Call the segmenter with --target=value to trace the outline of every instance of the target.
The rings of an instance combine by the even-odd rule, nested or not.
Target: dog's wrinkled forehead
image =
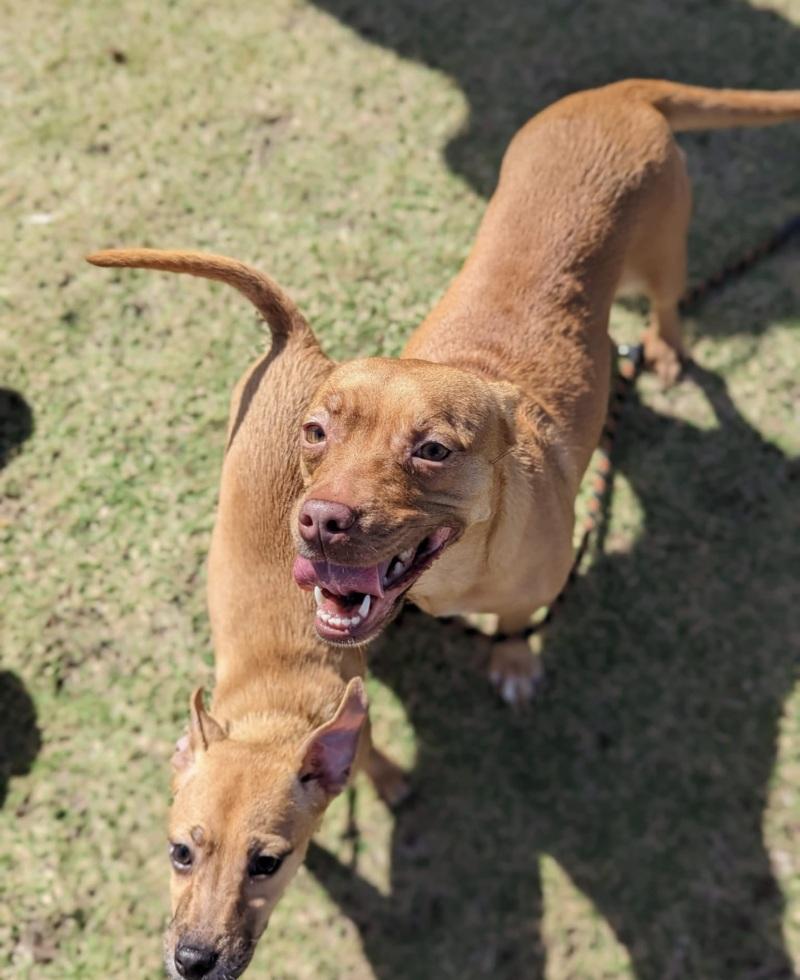
[[[348,362],[334,369],[312,399],[309,413],[322,412],[349,429],[364,427],[372,431],[379,425],[397,433],[406,430],[423,429],[431,425],[442,424],[458,431],[466,438],[474,434],[485,421],[491,402],[486,385],[479,379],[461,370],[444,365],[408,359],[369,358]]]
[[[291,815],[295,809],[294,790],[296,781],[294,773],[287,767],[273,763],[258,747],[227,740],[212,746],[178,787],[171,810],[171,825],[182,825],[182,829],[198,826],[215,839],[223,837],[232,830],[285,833],[290,831]]]

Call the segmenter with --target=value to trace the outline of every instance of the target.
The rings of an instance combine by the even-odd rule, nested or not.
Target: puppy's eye
[[[317,423],[311,422],[303,425],[303,430],[305,442],[309,444],[318,444],[324,442],[326,438],[325,430]]]
[[[248,876],[255,878],[272,876],[278,871],[284,858],[263,854],[251,857],[248,867]]]
[[[177,872],[186,872],[190,870],[193,862],[193,856],[192,851],[188,845],[181,843],[171,843],[169,851],[171,863]]]
[[[439,442],[431,441],[424,443],[418,447],[414,453],[415,457],[428,461],[437,462],[441,462],[451,454],[451,450]]]

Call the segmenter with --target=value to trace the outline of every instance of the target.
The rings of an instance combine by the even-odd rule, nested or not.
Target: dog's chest
[[[509,555],[507,560],[500,562],[487,562],[484,557],[472,559],[454,554],[446,556],[421,577],[409,593],[409,598],[424,611],[434,616],[450,616],[477,613],[495,613],[507,607],[512,597],[519,593],[526,595],[527,601],[535,602],[539,589],[537,583],[541,578],[541,569],[529,561],[520,561]]]

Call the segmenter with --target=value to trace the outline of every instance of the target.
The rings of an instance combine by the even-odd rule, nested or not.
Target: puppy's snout
[[[179,974],[187,980],[198,980],[208,975],[215,965],[218,959],[218,953],[211,948],[182,943],[176,947],[174,957],[175,965]]]
[[[348,530],[355,524],[356,514],[353,509],[339,502],[311,499],[304,502],[299,514],[299,532],[303,539],[310,543],[320,542],[323,546],[341,542],[346,539]]]

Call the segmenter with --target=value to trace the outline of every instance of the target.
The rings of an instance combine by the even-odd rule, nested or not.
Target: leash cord
[[[615,471],[613,453],[618,427],[625,404],[643,368],[643,348],[641,344],[633,345],[621,344],[616,347],[618,366],[611,394],[608,413],[597,451],[597,458],[591,479],[591,493],[586,516],[572,566],[563,587],[539,620],[517,633],[507,634],[500,632],[493,634],[492,639],[498,641],[520,638],[526,640],[549,625],[571,591],[593,538],[607,515]],[[761,243],[749,249],[737,259],[727,263],[717,272],[687,290],[678,305],[679,312],[684,316],[710,295],[751,269],[766,257],[775,253],[800,232],[800,214],[787,221]],[[460,624],[467,635],[475,635],[481,632],[467,624]],[[438,617],[443,623],[460,623],[456,616]]]

